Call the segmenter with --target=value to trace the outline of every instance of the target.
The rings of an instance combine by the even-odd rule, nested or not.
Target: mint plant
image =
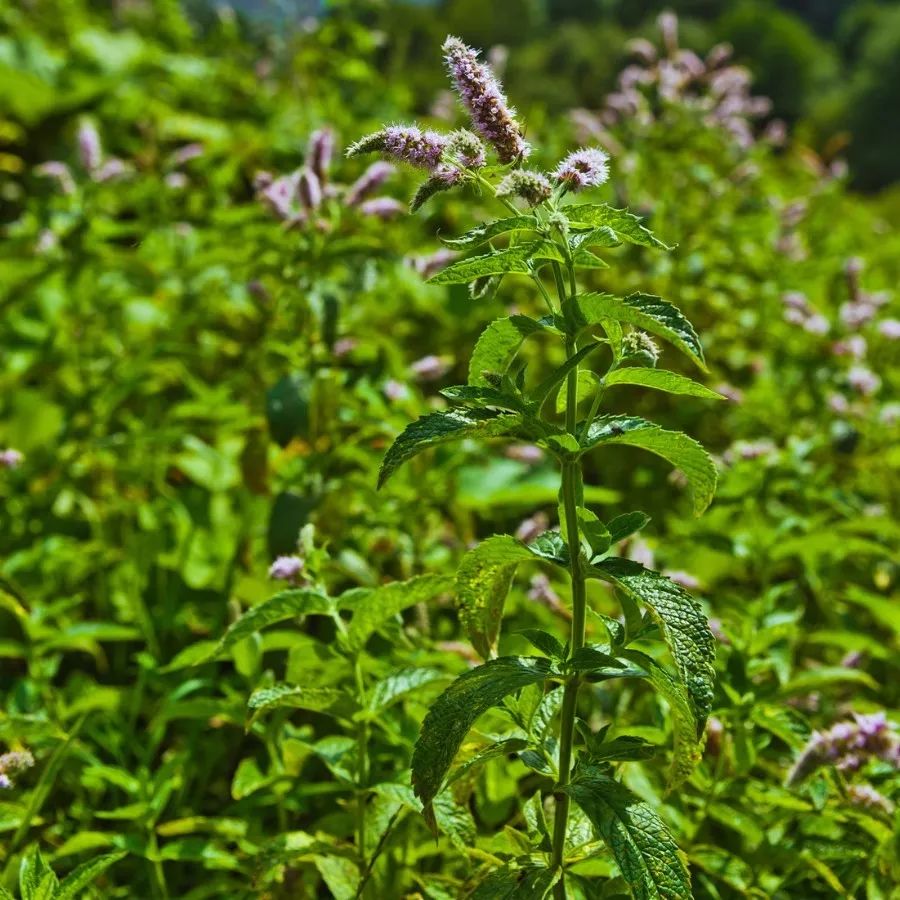
[[[490,322],[474,346],[467,383],[441,391],[451,406],[411,423],[386,451],[378,481],[382,486],[402,464],[431,447],[453,441],[502,438],[534,442],[557,460],[560,469],[559,526],[527,544],[510,535],[494,535],[465,554],[458,568],[455,585],[460,620],[483,663],[460,676],[430,707],[412,757],[412,783],[429,825],[436,831],[435,801],[459,779],[492,758],[512,753],[541,776],[546,789],[526,798],[523,811],[528,836],[515,856],[486,867],[471,897],[601,897],[586,865],[609,852],[634,897],[690,898],[690,876],[680,850],[660,814],[617,777],[620,764],[651,757],[655,747],[639,736],[615,732],[611,720],[596,727],[585,687],[625,679],[646,679],[668,704],[674,741],[668,788],[677,790],[697,764],[713,697],[714,640],[699,604],[674,580],[615,554],[616,545],[648,525],[644,512],[626,512],[605,523],[584,501],[583,460],[598,447],[640,448],[662,457],[683,473],[691,489],[694,514],[701,514],[712,499],[717,478],[713,460],[695,440],[636,416],[604,413],[603,404],[612,389],[627,384],[694,398],[717,399],[719,395],[685,376],[659,367],[655,337],[668,342],[706,372],[702,348],[693,326],[673,303],[640,292],[623,297],[583,289],[578,275],[609,266],[597,252],[626,243],[659,250],[669,249],[632,214],[604,203],[579,203],[579,194],[608,180],[608,158],[603,151],[587,147],[569,154],[550,174],[524,166],[532,151],[496,77],[472,49],[450,36],[443,47],[451,79],[477,133],[461,130],[447,135],[413,126],[391,125],[360,140],[347,150],[350,156],[376,151],[424,170],[428,176],[411,202],[415,211],[436,193],[464,185],[500,203],[504,214],[444,243],[454,250],[474,253],[447,266],[429,280],[436,285],[468,284],[474,299],[493,294],[508,275],[530,277],[546,310],[539,318],[519,313]],[[564,637],[537,630],[524,633],[541,655],[498,655],[505,600],[518,565],[534,562],[566,571],[571,581],[571,631]],[[499,707],[511,720],[512,729],[453,769],[461,746],[481,714]],[[557,342],[564,360],[542,378],[531,377],[526,352],[536,341]],[[612,586],[622,606],[619,618],[605,615],[589,603],[588,584],[596,580]],[[540,359],[552,353],[542,344]]]

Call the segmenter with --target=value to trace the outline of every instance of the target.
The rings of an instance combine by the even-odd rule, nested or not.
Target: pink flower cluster
[[[19,774],[34,765],[34,759],[31,753],[27,751],[13,751],[0,755],[0,789],[8,789],[14,787],[14,782],[10,776]]]
[[[273,214],[290,226],[312,223],[324,231],[332,226],[320,213],[327,198],[337,198],[345,209],[356,209],[363,215],[385,220],[395,216],[404,210],[403,205],[389,196],[372,196],[394,172],[396,168],[385,162],[376,162],[363,172],[357,180],[348,186],[331,182],[330,173],[336,136],[331,128],[324,127],[312,133],[307,146],[304,166],[289,174],[276,177],[266,172],[257,173],[255,183],[258,197]]]
[[[839,722],[824,732],[814,732],[787,776],[787,784],[792,785],[799,783],[824,765],[832,765],[841,771],[850,773],[858,771],[869,759],[878,758],[900,769],[900,741],[883,712],[865,715],[854,714],[852,721]]]

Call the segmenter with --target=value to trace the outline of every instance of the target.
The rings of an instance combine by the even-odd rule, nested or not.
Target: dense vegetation
[[[404,214],[422,176],[340,151],[381,124],[413,118],[446,132],[469,124],[464,111],[438,92],[437,48],[456,23],[434,12],[414,63],[374,4],[349,3],[290,34],[249,37],[229,14],[199,27],[172,1],[118,4],[110,11],[76,0],[0,5],[0,897],[540,897],[557,888],[529,869],[547,865],[560,732],[553,702],[532,687],[497,703],[461,741],[449,785],[428,798],[433,837],[409,765],[427,711],[499,638],[500,657],[567,656],[547,635],[566,636],[572,618],[569,575],[549,557],[492,579],[508,590],[501,631],[474,641],[454,574],[473,546],[504,533],[520,548],[558,527],[559,467],[545,440],[441,444],[407,461],[378,491],[378,471],[393,440],[424,413],[444,413],[469,379],[472,348],[489,323],[512,315],[539,319],[549,311],[526,271],[475,297],[444,273],[478,250],[452,239],[498,216],[497,200],[472,186],[436,192],[413,218]],[[579,274],[582,290],[627,297],[635,291],[671,300],[695,324],[710,374],[700,379],[727,402],[658,393],[630,383],[603,396],[603,415],[637,416],[692,435],[715,456],[717,498],[700,519],[689,483],[660,459],[616,445],[583,455],[584,491],[579,522],[602,544],[603,524],[640,509],[650,518],[639,535],[605,528],[616,555],[659,571],[700,600],[716,642],[715,685],[703,749],[686,747],[677,694],[657,691],[663,677],[593,678],[581,688],[575,745],[614,771],[620,797],[648,812],[683,853],[696,898],[894,898],[900,882],[897,213],[889,198],[851,192],[842,160],[810,150],[811,129],[784,132],[744,72],[670,17],[627,48],[620,31],[609,96],[570,101],[541,91],[562,80],[536,50],[509,57],[510,93],[534,148],[528,167],[546,172],[581,142],[609,152],[610,180],[578,201],[631,210],[673,251],[629,241],[606,221],[609,266]],[[686,897],[676,884],[635,886],[634,874],[572,813],[570,897]],[[614,644],[617,628],[637,634],[646,672],[677,672],[678,659],[592,578],[586,590],[588,643]],[[563,347],[538,339],[523,347],[528,383],[539,386],[564,361]],[[672,347],[630,370],[699,377]],[[562,424],[570,394],[544,411]],[[590,378],[573,380],[588,414]]]

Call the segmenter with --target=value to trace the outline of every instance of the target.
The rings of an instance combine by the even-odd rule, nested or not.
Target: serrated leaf
[[[477,652],[485,659],[493,655],[500,627],[505,602],[516,568],[520,562],[534,558],[532,551],[522,543],[510,535],[496,535],[480,543],[463,557],[456,574],[456,589],[460,620]]]
[[[584,450],[607,444],[627,445],[641,448],[661,457],[682,471],[687,478],[691,493],[695,515],[699,515],[708,507],[714,496],[717,480],[717,471],[713,460],[699,443],[681,432],[670,431],[641,418],[629,416],[604,416],[596,419],[579,441]]]
[[[665,824],[651,807],[622,785],[591,766],[578,773],[565,790],[586,814],[596,830],[609,847],[623,876],[636,900],[692,900],[690,877],[682,854]]]
[[[477,341],[470,361],[468,379],[470,385],[490,386],[483,373],[490,372],[499,376],[504,374],[521,345],[526,338],[540,331],[544,330],[547,326],[541,322],[523,315],[515,315],[510,317],[497,319],[489,324],[484,330]]]
[[[524,403],[520,398],[491,387],[485,387],[474,385],[461,385],[444,388],[439,393],[452,402],[467,406],[503,409],[513,411],[524,411]]]
[[[57,891],[53,896],[53,900],[74,900],[81,896],[80,892],[97,878],[104,871],[127,855],[124,851],[99,856],[85,862],[77,867],[61,882]]]
[[[399,466],[426,449],[445,443],[476,437],[484,438],[512,433],[522,422],[522,415],[483,409],[452,409],[427,415],[408,425],[397,438],[384,456],[378,478],[378,488],[382,487]]]
[[[447,678],[447,675],[439,670],[419,667],[403,668],[389,675],[375,684],[368,698],[368,710],[373,713],[382,711],[400,699],[428,685]]]
[[[609,549],[611,542],[611,535],[605,524],[589,509],[579,506],[576,511],[580,531],[588,543],[593,554],[598,556],[604,553]]]
[[[671,343],[687,355],[705,372],[706,367],[700,341],[692,325],[676,306],[658,297],[639,293],[623,298],[604,293],[587,293],[568,299],[562,306],[563,317],[572,333],[593,325],[603,324],[605,319],[632,325],[657,336]]]
[[[436,285],[463,284],[488,276],[510,273],[529,274],[531,270],[529,264],[529,260],[541,242],[520,244],[511,247],[464,259],[451,264],[428,279],[428,283]]]
[[[462,250],[472,249],[485,243],[500,235],[522,230],[535,231],[540,227],[537,218],[531,215],[522,215],[484,223],[455,238],[439,238],[445,245],[453,249]]]
[[[569,562],[569,553],[566,541],[559,531],[552,530],[544,532],[528,545],[529,549],[538,557],[553,562],[562,567],[567,567]]]
[[[609,264],[603,259],[587,249],[579,249],[573,253],[573,263],[576,267],[592,269],[605,269],[609,268]]]
[[[659,625],[691,700],[696,720],[697,738],[701,735],[712,707],[714,677],[715,642],[699,604],[681,587],[663,575],[648,569],[633,561],[611,557],[591,567],[589,574],[606,580],[624,593],[648,607],[653,618]]]
[[[194,662],[196,664],[220,657],[235,644],[269,625],[302,615],[330,615],[334,609],[334,601],[319,592],[305,590],[290,590],[281,592],[249,609],[229,627],[212,652],[205,657]]]
[[[451,575],[425,574],[403,581],[392,582],[364,592],[355,589],[338,600],[339,608],[352,611],[352,618],[347,629],[346,639],[349,647],[354,650],[360,650],[372,634],[386,622],[407,608],[431,600],[442,593],[452,591],[453,581]]]
[[[49,900],[48,886],[56,887],[56,877],[44,860],[37,845],[33,845],[23,854],[19,867],[19,888],[23,900]]]
[[[541,630],[535,629],[524,629],[516,633],[523,636],[537,649],[544,653],[552,659],[561,660],[565,658],[566,653],[565,648],[559,640],[554,636]]]
[[[473,893],[469,895],[469,900],[543,900],[548,897],[562,875],[561,871],[538,867],[531,867],[520,869],[506,866],[491,873],[478,885]]]
[[[654,660],[645,654],[635,651],[624,650],[622,655],[642,666],[648,674],[651,683],[667,702],[669,706],[673,732],[673,755],[672,764],[669,772],[667,789],[671,791],[685,782],[699,762],[702,754],[702,744],[698,737],[702,731],[698,726],[685,685],[682,680],[674,677]]]
[[[254,718],[270,710],[278,708],[292,708],[324,713],[341,718],[347,718],[353,715],[357,708],[356,704],[346,692],[336,688],[293,685],[283,683],[254,691],[248,701],[248,706],[254,713]]]
[[[600,382],[600,377],[595,372],[585,369],[578,371],[577,382],[576,403],[579,404],[594,392],[597,388]],[[567,391],[562,390],[557,393],[555,408],[557,413],[561,414],[566,411],[568,400]]]
[[[650,521],[650,517],[646,514],[640,511],[634,511],[616,517],[608,523],[608,527],[610,534],[611,545],[617,543],[628,537],[632,534],[644,528]]]
[[[548,659],[531,657],[502,657],[488,662],[463,674],[435,701],[425,719],[412,758],[412,783],[416,794],[423,803],[426,819],[434,826],[432,802],[441,788],[445,776],[464,738],[477,719],[490,708],[499,704],[505,696],[521,688],[544,681],[554,671]]]
[[[633,385],[647,387],[672,394],[719,400],[726,399],[720,394],[711,390],[687,377],[666,370],[630,366],[611,371],[602,379],[605,387],[617,385]]]
[[[566,207],[565,211],[571,226],[575,228],[588,226],[595,229],[605,227],[613,231],[620,240],[643,246],[667,250],[673,249],[653,235],[651,231],[641,224],[641,219],[626,209],[618,209],[605,204],[586,204]]]
[[[593,646],[584,646],[575,651],[565,664],[565,670],[579,672],[589,672],[608,669],[619,671],[625,669],[625,664],[604,650]]]
[[[357,865],[350,859],[335,855],[317,855],[313,857],[317,870],[325,883],[331,896],[335,900],[353,900],[357,896],[357,891],[360,875]]]

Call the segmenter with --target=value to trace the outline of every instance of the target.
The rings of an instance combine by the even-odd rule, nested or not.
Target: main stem
[[[573,653],[584,645],[586,612],[585,579],[581,557],[577,510],[582,487],[581,465],[579,459],[569,459],[562,464],[562,495],[570,561],[569,565],[572,585],[572,602],[573,618],[569,653]],[[554,795],[556,803],[553,836],[552,867],[562,869],[564,859],[570,801],[565,789],[570,780],[575,717],[580,680],[577,674],[570,674],[565,685],[560,723],[559,776]],[[566,426],[569,433],[574,434],[576,429],[576,414],[578,374],[577,367],[569,373],[567,384]],[[557,900],[566,900],[566,888],[562,878],[554,889]],[[569,338],[566,344],[567,358],[576,352],[575,339]]]

